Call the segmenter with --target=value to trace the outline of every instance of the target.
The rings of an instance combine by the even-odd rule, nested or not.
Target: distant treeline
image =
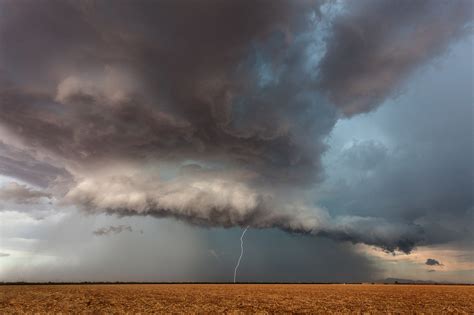
[[[352,282],[348,283],[336,282],[240,282],[236,283],[230,282],[126,282],[118,281],[114,282],[110,281],[106,282],[91,282],[87,281],[79,282],[26,282],[21,281],[17,282],[0,282],[0,286],[3,285],[137,285],[135,284],[144,285],[154,285],[158,284],[167,285],[178,285],[201,284],[220,284],[218,285],[253,284],[259,285],[266,284],[273,285],[277,284],[292,285],[343,285],[359,285],[363,284],[368,285],[378,285],[382,284],[387,285],[468,285],[466,286],[474,285],[473,283],[449,283],[427,282]]]

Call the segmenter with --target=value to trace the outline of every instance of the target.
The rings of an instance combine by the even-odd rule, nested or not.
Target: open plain
[[[0,309],[2,314],[43,313],[164,313],[217,313],[282,313],[403,313],[461,313],[470,314],[474,313],[474,286],[436,285],[329,284],[149,284],[71,284],[66,285],[0,285]]]

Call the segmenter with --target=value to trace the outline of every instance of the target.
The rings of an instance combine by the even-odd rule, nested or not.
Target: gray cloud
[[[367,140],[363,141],[355,141],[348,146],[344,148],[341,154],[342,162],[355,168],[359,170],[366,171],[375,168],[378,164],[383,162],[387,156],[387,149],[382,143],[372,140]]]
[[[472,1],[462,0],[453,2],[443,1],[382,1],[364,0],[350,3],[347,14],[340,17],[334,24],[328,45],[328,51],[321,63],[321,83],[332,101],[348,116],[367,111],[377,106],[387,97],[394,94],[405,78],[421,65],[440,54],[453,39],[469,33],[473,15]]]
[[[332,134],[331,149],[326,155],[325,165],[327,179],[318,189],[322,205],[340,215],[377,216],[389,221],[398,220],[415,223],[423,229],[425,244],[433,244],[461,242],[464,248],[473,248],[472,217],[474,206],[473,179],[472,102],[472,38],[454,45],[448,58],[417,74],[405,83],[404,89],[412,88],[394,102],[389,102],[375,113],[342,121]]]
[[[41,178],[64,201],[88,211],[176,218],[197,225],[226,227],[250,225],[255,228],[279,228],[286,231],[326,236],[332,239],[375,245],[391,251],[397,249],[407,252],[425,240],[424,232],[417,224],[400,220],[387,220],[378,216],[336,216],[313,205],[307,191],[323,178],[321,159],[326,149],[325,141],[341,114],[350,115],[371,110],[394,90],[409,72],[445,50],[464,30],[471,18],[469,2],[460,1],[451,6],[436,2],[405,3],[399,7],[387,1],[348,5],[333,24],[319,1],[225,1],[209,0],[202,3],[188,3],[166,0],[133,2],[50,1],[38,8],[27,1],[1,3],[1,12],[10,12],[0,20],[0,111],[0,126],[14,137],[14,144],[37,160],[30,168],[0,157],[0,166],[9,174],[28,179],[29,170],[44,170],[52,175]],[[329,32],[322,44],[328,48],[320,64],[311,64],[311,47],[315,45],[315,32],[323,32],[324,23],[330,23]],[[356,156],[363,169],[382,161],[385,150],[372,145],[367,150],[380,150],[376,160],[366,161],[365,153]],[[35,175],[29,180],[40,182]]]
[[[228,177],[214,173],[198,173],[191,176],[181,176],[168,181],[160,181],[155,175],[136,173],[132,176],[118,176],[114,170],[113,175],[89,177],[70,190],[64,200],[68,203],[79,205],[88,212],[104,211],[125,216],[134,215],[149,215],[157,217],[172,217],[196,225],[211,227],[249,226],[253,228],[270,228],[275,227],[288,232],[322,236],[337,240],[375,245],[390,251],[398,249],[408,253],[418,243],[423,241],[424,235],[419,226],[387,221],[376,217],[344,216],[333,218],[325,209],[308,206],[300,197],[292,199],[286,194],[283,199],[272,191],[264,191],[260,188],[256,189],[237,180],[235,175]],[[131,173],[123,169],[119,173]]]
[[[0,252],[0,259],[2,257],[6,257],[11,256],[9,255],[11,254],[7,253]]]
[[[18,82],[12,82],[2,90],[2,125],[12,128],[22,127],[22,136],[32,146],[47,150],[69,160],[88,162],[106,159],[115,155],[135,159],[153,156],[162,159],[210,159],[241,164],[246,168],[255,168],[264,175],[295,181],[315,175],[322,146],[320,139],[329,131],[336,118],[329,108],[322,118],[327,123],[306,122],[324,133],[316,134],[312,145],[294,130],[290,131],[295,119],[290,106],[298,106],[303,110],[315,105],[291,78],[303,70],[297,49],[288,49],[290,35],[310,25],[303,17],[313,7],[317,7],[314,1],[277,1],[270,7],[263,1],[209,1],[194,8],[170,1],[132,3],[122,0],[114,5],[114,13],[100,4],[90,7],[87,2],[69,3],[50,2],[48,10],[32,10],[27,3],[11,4],[14,15],[3,20],[4,29],[15,29],[19,24],[24,38],[41,38],[49,42],[35,56],[37,62],[51,67],[44,69],[32,65],[25,74],[22,70],[35,41],[16,42],[18,34],[4,33],[1,42],[10,48],[5,51],[4,76],[13,81],[8,71],[15,71]],[[268,66],[282,58],[289,53],[296,64],[281,74],[281,82],[262,91],[255,88],[260,76],[258,55],[263,55]],[[48,77],[55,85],[30,90],[23,81],[29,80],[36,69],[39,75]],[[57,16],[68,16],[68,27],[53,36],[48,30],[62,21],[50,12],[57,12]],[[58,49],[69,52],[56,59],[48,51]],[[179,24],[171,17],[193,11]],[[286,61],[274,64],[277,68],[286,68]],[[54,71],[55,67],[66,67],[59,74]],[[268,115],[279,123],[268,123]],[[9,53],[19,50],[25,54]],[[34,106],[40,102],[48,106]],[[81,68],[70,67],[81,63]],[[40,28],[34,23],[41,20]],[[260,42],[261,47],[251,48]],[[160,70],[150,72],[151,67]]]
[[[50,193],[33,189],[23,184],[19,184],[15,182],[10,182],[0,187],[0,201],[7,201],[22,204],[31,204],[38,203],[42,198],[49,199],[52,197]]]
[[[42,161],[39,157],[35,156],[35,152],[28,152],[28,150],[14,147],[5,143],[0,140],[0,173],[8,176],[13,177],[40,187],[45,188],[52,183],[61,181],[70,180],[68,173],[64,168],[52,166],[53,161]]]
[[[431,266],[442,266],[442,264],[437,260],[432,258],[428,258],[425,263],[426,265]]]
[[[103,227],[99,228],[93,231],[93,234],[97,236],[106,236],[112,234],[118,234],[122,232],[127,231],[131,232],[133,231],[130,225],[117,225],[119,226],[115,226]]]

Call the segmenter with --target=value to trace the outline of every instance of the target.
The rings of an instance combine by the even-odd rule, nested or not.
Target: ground
[[[408,313],[444,313],[448,312],[474,314],[474,286],[436,285],[412,285],[334,284],[167,284],[78,284],[76,285],[0,285],[0,309],[2,314],[21,313],[93,313],[150,313],[154,312],[193,313],[276,313],[288,312],[309,313]]]

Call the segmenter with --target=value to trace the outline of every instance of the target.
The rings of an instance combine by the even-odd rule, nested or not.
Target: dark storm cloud
[[[118,234],[125,231],[131,232],[133,231],[130,225],[119,225],[117,226],[112,226],[99,228],[93,231],[93,234],[97,236],[106,236],[112,234]]]
[[[431,266],[442,266],[442,264],[437,260],[432,258],[428,258],[425,263],[426,265]]]
[[[288,193],[281,196],[271,191],[266,191],[261,187],[257,189],[245,184],[245,177],[226,176],[206,172],[202,174],[198,173],[191,176],[182,176],[166,181],[161,181],[157,178],[143,173],[136,173],[130,176],[122,175],[95,176],[81,182],[69,191],[64,199],[67,203],[78,204],[88,211],[94,212],[100,209],[123,216],[138,215],[151,215],[159,218],[172,217],[196,225],[207,227],[215,227],[250,226],[254,228],[270,228],[275,227],[288,232],[322,236],[336,240],[375,245],[389,251],[400,250],[409,253],[416,244],[424,240],[424,232],[415,224],[409,224],[372,217],[348,216],[333,217],[324,209],[308,206],[305,202],[291,197]],[[122,170],[125,174],[130,171]]]
[[[254,168],[268,176],[276,176],[281,180],[297,181],[314,176],[319,164],[319,154],[322,150],[321,137],[329,131],[335,120],[334,114],[328,108],[322,119],[327,120],[316,127],[324,132],[316,134],[313,146],[296,130],[290,130],[295,122],[290,107],[295,106],[304,110],[313,104],[292,80],[301,70],[298,50],[288,51],[292,36],[309,25],[304,16],[317,7],[314,1],[275,1],[270,4],[266,1],[208,1],[201,3],[174,1],[119,1],[110,6],[100,2],[54,2],[33,10],[30,1],[7,3],[5,10],[13,12],[3,19],[2,28],[2,59],[3,76],[12,83],[2,90],[2,124],[10,128],[21,128],[21,134],[33,146],[43,148],[68,159],[90,161],[118,155],[125,158],[157,157],[161,159],[214,158],[243,164],[247,168]],[[279,85],[263,91],[255,88],[259,75],[256,54],[264,54],[270,66],[289,66]],[[50,79],[49,83],[33,82],[34,88],[28,88],[35,75]],[[63,25],[60,32],[52,32],[56,25]],[[25,66],[34,59],[35,65]],[[20,42],[16,40],[19,36],[26,40]]]
[[[330,152],[327,166],[328,180],[322,189],[329,193],[322,204],[329,209],[337,209],[339,215],[346,214],[383,217],[389,221],[396,220],[415,222],[422,227],[426,244],[462,242],[462,247],[471,249],[474,237],[472,216],[474,207],[473,180],[474,143],[472,136],[472,37],[453,46],[449,57],[430,69],[421,72],[405,83],[405,86],[416,87],[371,115],[344,121],[349,133],[341,143],[333,143],[334,150]]]
[[[345,114],[350,116],[361,112],[366,112],[380,104],[383,100],[395,92],[405,78],[418,67],[445,50],[447,45],[455,39],[469,32],[473,16],[473,5],[471,0],[447,1],[412,1],[408,0],[396,1],[385,1],[364,0],[350,2],[347,14],[342,16],[335,22],[328,44],[328,51],[321,63],[321,81],[330,98]]]
[[[25,185],[19,184],[14,182],[10,182],[0,187],[0,201],[8,201],[21,204],[32,204],[37,203],[43,198],[49,199],[53,196],[49,193],[33,189]]]
[[[4,143],[0,141],[0,173],[4,175],[19,179],[37,186],[45,188],[50,184],[54,182],[70,180],[70,176],[65,169],[56,167],[44,161],[39,160],[34,157],[34,152],[29,152]]]
[[[277,227],[286,231],[326,236],[333,239],[371,244],[390,250],[409,251],[425,238],[418,225],[374,217],[345,216],[332,218],[328,211],[312,207],[303,191],[322,178],[321,157],[326,148],[324,140],[336,123],[340,111],[349,115],[370,110],[397,86],[406,73],[441,52],[459,35],[470,17],[468,1],[445,7],[441,2],[406,2],[399,6],[387,1],[350,4],[331,27],[326,41],[327,51],[320,65],[308,66],[315,33],[324,18],[318,1],[226,1],[210,0],[197,2],[169,0],[96,2],[90,1],[44,1],[40,7],[26,0],[2,2],[0,26],[0,126],[39,161],[54,161],[55,168],[67,170],[67,183],[55,184],[56,176],[44,177],[50,186],[62,186],[67,201],[90,211],[178,218],[190,223],[207,226],[250,226],[261,228]],[[197,171],[185,170],[170,180],[161,175],[168,169],[177,168],[196,161]],[[0,160],[0,166],[7,169],[6,173],[22,178],[23,164]],[[43,169],[49,167],[36,161],[31,169]],[[418,16],[424,25],[420,30],[415,26]]]

